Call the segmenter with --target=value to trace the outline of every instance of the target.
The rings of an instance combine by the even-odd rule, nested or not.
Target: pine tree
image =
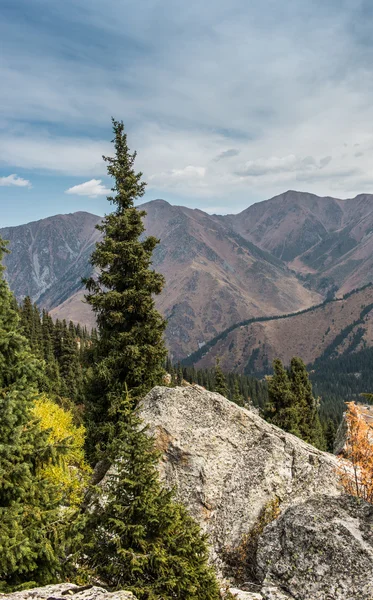
[[[108,174],[114,178],[113,195],[107,199],[117,208],[96,227],[103,233],[103,240],[97,244],[91,258],[92,265],[99,270],[97,278],[92,277],[85,281],[88,292],[86,299],[95,313],[99,332],[99,340],[96,346],[96,361],[94,366],[90,392],[91,400],[88,409],[88,430],[90,458],[94,460],[99,457],[110,437],[110,425],[113,419],[113,403],[122,396],[126,385],[135,403],[155,385],[162,382],[166,352],[163,337],[165,321],[155,308],[154,297],[162,291],[165,279],[151,268],[152,253],[159,241],[153,237],[141,238],[144,231],[143,219],[146,213],[135,208],[134,202],[144,194],[145,184],[142,180],[142,173],[136,173],[134,169],[136,153],[130,154],[123,123],[113,120],[115,157],[103,157],[108,164]]]
[[[295,357],[291,360],[289,371],[285,369],[281,361],[277,358],[273,364],[274,375],[268,378],[268,402],[264,410],[264,418],[284,430],[297,436],[321,449],[325,448],[325,439],[319,416],[319,401],[313,397],[312,387],[306,367],[301,358]]]
[[[177,365],[176,374],[176,381],[178,386],[181,386],[183,381],[183,370],[180,361],[179,361]]]
[[[321,449],[326,449],[325,439],[319,416],[319,399],[314,398],[312,390],[312,385],[304,362],[299,357],[293,357],[290,364],[289,373],[289,377],[292,391],[299,418],[299,430],[301,438]]]
[[[134,200],[143,195],[144,189],[140,173],[136,174],[133,167],[136,154],[129,153],[122,123],[113,121],[116,157],[106,159],[109,164],[108,171],[115,181],[113,190],[117,195],[110,199],[116,206],[116,210],[105,218],[100,230],[105,234],[92,256],[92,264],[99,269],[98,279],[91,278],[86,283],[89,293],[87,299],[96,314],[99,331],[92,354],[95,358],[89,390],[88,423],[90,430],[90,459],[102,458],[108,464],[115,462],[108,476],[108,485],[104,492],[105,502],[97,500],[86,513],[87,523],[80,562],[109,587],[130,589],[141,600],[170,600],[176,598],[187,600],[214,600],[219,597],[218,588],[213,572],[207,565],[207,545],[198,527],[182,507],[173,502],[171,493],[161,488],[157,468],[158,455],[154,452],[153,444],[143,429],[137,413],[138,400],[155,384],[162,381],[166,356],[163,338],[165,322],[155,309],[153,296],[161,291],[164,278],[151,270],[151,254],[158,241],[154,238],[139,239],[144,230],[142,219],[145,213],[134,208]]]
[[[244,398],[242,394],[240,388],[239,381],[236,377],[234,380],[233,386],[232,401],[236,403],[237,405],[242,406],[244,405]]]
[[[264,418],[270,422],[284,430],[300,437],[300,433],[299,424],[300,416],[297,408],[297,404],[292,391],[288,374],[282,363],[279,359],[275,359],[273,363],[273,368],[274,374],[268,380],[268,402],[264,410]]]
[[[152,439],[147,436],[132,402],[127,395],[116,410],[115,429],[110,449],[110,458],[120,457],[108,477],[108,482],[104,491],[105,502],[98,496],[87,516],[82,559],[84,567],[107,586],[114,589],[123,588],[132,592],[141,600],[182,600],[216,600],[220,597],[216,580],[212,569],[208,566],[206,538],[202,535],[198,526],[183,507],[173,501],[172,493],[161,488],[157,469],[158,455],[154,450]]]
[[[0,585],[5,589],[31,580],[38,583],[44,583],[56,578],[59,569],[57,551],[60,542],[55,538],[61,516],[59,504],[60,497],[55,487],[42,476],[42,468],[52,457],[47,432],[41,430],[32,413],[37,392],[36,385],[42,365],[31,353],[26,338],[21,334],[22,328],[13,297],[3,277],[4,268],[0,266],[0,473]],[[0,239],[0,262],[6,250],[4,242]]]
[[[333,453],[336,434],[337,430],[335,422],[331,419],[328,419],[325,425],[325,435],[326,447],[327,451]]]
[[[226,379],[224,374],[220,366],[220,361],[217,357],[215,367],[215,380],[214,391],[226,397],[228,397],[228,389]]]

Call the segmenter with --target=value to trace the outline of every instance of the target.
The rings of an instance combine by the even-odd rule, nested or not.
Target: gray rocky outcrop
[[[130,592],[122,590],[110,593],[103,588],[95,586],[78,586],[71,583],[64,583],[60,584],[52,585],[25,590],[9,594],[0,594],[0,600],[66,600],[71,597],[74,600],[136,600],[136,597]]]
[[[145,398],[141,407],[141,416],[148,425],[163,456],[160,467],[162,477],[168,486],[175,486],[177,495],[209,535],[212,548],[212,556],[218,566],[225,549],[238,545],[243,537],[254,525],[264,507],[274,499],[278,499],[282,510],[289,506],[298,504],[318,493],[333,496],[340,492],[335,471],[337,460],[334,456],[320,451],[263,420],[260,416],[249,410],[240,407],[218,394],[210,392],[198,386],[173,388],[155,387]]]
[[[258,574],[264,579],[263,597],[267,598],[265,588],[271,585],[287,594],[289,598],[300,600],[373,600],[373,506],[355,498],[343,496],[333,498],[321,496],[311,498],[304,503],[289,508],[275,521],[266,528],[259,541],[257,556]]]

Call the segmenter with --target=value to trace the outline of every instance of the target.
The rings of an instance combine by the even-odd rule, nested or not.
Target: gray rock
[[[262,589],[262,596],[263,600],[289,600],[293,599],[293,596],[290,596],[277,588],[278,587],[268,586],[264,586]]]
[[[243,591],[236,588],[230,588],[229,590],[233,597],[237,600],[263,600],[263,596],[261,594],[252,592]]]
[[[272,597],[265,594],[265,588],[272,585],[298,600],[373,600],[373,506],[350,496],[334,497],[321,496],[312,498],[302,504],[288,508],[281,517],[266,528],[259,542],[257,557],[259,573],[264,580],[263,596],[266,600]]]
[[[347,434],[348,428],[347,430],[346,414],[344,413],[343,417],[339,426],[336,433],[333,449],[334,454],[338,455],[342,454],[345,448]]]
[[[143,400],[141,414],[163,455],[160,470],[163,478],[168,486],[175,486],[178,498],[183,502],[208,534],[213,547],[212,558],[218,566],[224,550],[239,544],[243,536],[255,523],[260,513],[268,502],[278,498],[283,509],[291,505],[297,504],[319,492],[332,496],[340,493],[335,472],[337,460],[334,456],[320,451],[276,427],[269,424],[252,411],[241,408],[218,394],[209,392],[198,386],[172,388],[156,387]]]
[[[9,594],[0,594],[0,600],[66,600],[71,597],[74,600],[136,600],[135,596],[130,592],[125,591],[109,592],[103,588],[94,586],[79,586],[69,583],[61,583],[63,584],[52,585],[25,590]]]

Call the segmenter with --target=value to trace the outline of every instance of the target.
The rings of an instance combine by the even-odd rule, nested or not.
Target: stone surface
[[[212,548],[212,558],[218,564],[225,549],[236,546],[255,523],[261,511],[268,502],[278,498],[282,509],[300,502],[319,492],[332,496],[339,493],[335,468],[338,460],[332,455],[321,452],[297,438],[269,424],[253,412],[239,407],[218,394],[212,393],[198,386],[171,388],[155,387],[142,402],[141,415],[155,437],[157,446],[163,453],[160,471],[168,486],[175,486],[178,498],[183,502],[209,535]]]
[[[277,587],[270,586],[266,586],[262,588],[262,596],[263,600],[289,600],[293,599],[293,596],[291,596],[278,589]]]
[[[34,588],[10,594],[0,594],[0,600],[66,600],[71,597],[74,600],[136,600],[135,596],[130,592],[120,591],[110,593],[103,588],[95,586],[79,586],[69,583],[62,583],[64,584],[51,585],[38,588]]]
[[[236,600],[263,600],[263,596],[261,594],[252,592],[243,591],[236,588],[230,588],[229,590],[230,592]]]
[[[281,517],[266,528],[259,542],[257,557],[259,573],[264,579],[263,597],[267,600],[271,598],[265,591],[266,586],[274,586],[298,600],[373,600],[373,506],[350,496],[330,497],[320,496],[310,499],[302,504],[288,508]]]

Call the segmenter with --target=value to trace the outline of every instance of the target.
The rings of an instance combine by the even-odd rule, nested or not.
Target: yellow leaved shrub
[[[85,461],[84,452],[85,430],[84,426],[74,424],[74,417],[71,411],[61,407],[44,395],[41,395],[34,403],[34,415],[40,422],[40,427],[49,432],[49,443],[55,447],[63,448],[63,453],[57,464],[49,464],[43,467],[44,475],[59,487],[61,494],[61,503],[66,506],[75,507],[79,505],[82,500],[91,472],[89,465]]]

